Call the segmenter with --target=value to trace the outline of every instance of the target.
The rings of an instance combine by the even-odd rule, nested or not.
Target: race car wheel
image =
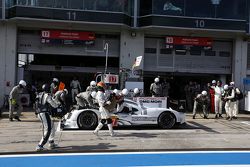
[[[159,127],[164,129],[168,129],[172,128],[175,124],[176,123],[176,119],[174,114],[167,112],[165,112],[161,114],[158,119],[158,123]]]
[[[98,124],[98,120],[97,116],[94,112],[90,111],[85,111],[87,112],[82,112],[78,117],[77,121],[79,128],[84,130],[88,130],[96,128],[97,124]]]

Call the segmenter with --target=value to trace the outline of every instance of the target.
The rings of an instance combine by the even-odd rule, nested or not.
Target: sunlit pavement
[[[93,135],[92,131],[60,131],[56,133],[56,141],[60,147],[54,150],[50,150],[47,152],[58,152],[62,153],[67,152],[93,152],[132,151],[154,151],[187,150],[246,150],[250,149],[250,114],[240,114],[238,119],[230,121],[224,119],[214,119],[214,115],[209,114],[211,118],[207,120],[197,116],[197,119],[193,119],[189,112],[186,119],[187,123],[173,129],[167,130],[159,129],[156,127],[144,127],[122,128],[115,128],[116,136],[114,137],[110,137],[106,129],[100,131],[99,137]],[[3,117],[0,121],[0,153],[4,154],[11,153],[20,153],[24,152],[29,153],[33,153],[42,135],[41,124],[33,112],[23,112],[22,118],[22,122],[14,121],[10,123],[7,117],[7,113],[4,113]]]

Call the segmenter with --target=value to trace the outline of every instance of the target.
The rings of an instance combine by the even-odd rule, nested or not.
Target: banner
[[[73,40],[90,41],[95,40],[95,33],[91,32],[72,31],[56,30],[42,30],[41,33],[41,38],[44,39],[58,39],[69,40]]]
[[[169,45],[187,45],[198,46],[202,46],[211,47],[212,46],[212,42],[213,42],[212,38],[204,37],[181,37],[171,36],[167,36],[166,39],[166,44]]]
[[[135,67],[139,67],[141,63],[142,59],[142,56],[137,56],[139,57],[136,57],[134,64],[132,66],[132,71]]]

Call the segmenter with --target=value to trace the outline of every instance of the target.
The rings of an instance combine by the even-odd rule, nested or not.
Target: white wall
[[[234,44],[233,58],[232,69],[232,79],[235,83],[237,87],[239,87],[243,90],[244,85],[243,84],[243,78],[247,77],[246,76],[247,68],[247,41],[242,41],[244,40],[240,37],[239,37],[235,39]]]
[[[246,76],[247,70],[247,41],[245,41],[240,37],[239,37],[235,39],[234,46],[234,51],[232,69],[232,79],[235,83],[235,85],[243,90],[244,90],[243,80]],[[242,100],[241,99],[239,107],[241,110],[244,109],[244,101]]]
[[[17,69],[16,62],[16,43],[17,29],[15,24],[3,22],[0,22],[0,71],[0,104],[1,106],[3,102],[3,98],[4,94],[9,94],[12,88],[16,83],[16,67]],[[8,88],[6,85],[7,81],[8,83],[9,81],[10,85]]]
[[[136,37],[132,37],[131,35],[131,31],[125,31],[125,30],[121,32],[120,55],[120,68],[122,68],[131,69],[136,57],[141,56],[145,57],[144,56],[144,33],[140,32],[136,32]],[[143,65],[144,59],[143,57],[140,67],[137,68],[139,69],[143,69]]]

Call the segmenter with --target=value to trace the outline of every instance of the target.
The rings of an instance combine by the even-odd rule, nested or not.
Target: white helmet
[[[113,92],[114,93],[117,95],[118,95],[119,91],[116,89],[114,89]]]
[[[233,82],[234,81],[230,82],[230,86],[234,86],[236,84]]]
[[[19,83],[19,85],[23,85],[21,86],[26,87],[26,82],[24,80],[20,80]]]
[[[138,94],[140,92],[138,88],[135,88],[134,90],[134,94]]]
[[[128,88],[127,90],[126,88],[122,90],[122,93],[124,96],[128,95],[129,91],[128,93]]]
[[[56,78],[53,78],[53,82],[58,82],[60,81]]]
[[[157,84],[159,82],[159,78],[155,78],[154,80]]]
[[[91,96],[92,98],[96,98],[97,93],[98,92],[94,91],[92,93],[91,91]]]
[[[228,85],[224,85],[224,90],[228,90],[229,86]]]
[[[201,95],[202,94],[204,96],[208,95],[207,94],[207,91],[202,91]]]
[[[212,84],[216,84],[216,80],[212,80]]]
[[[96,82],[95,81],[91,81],[90,84],[90,86],[96,86]]]
[[[68,90],[66,89],[63,90],[67,96],[68,93]]]

